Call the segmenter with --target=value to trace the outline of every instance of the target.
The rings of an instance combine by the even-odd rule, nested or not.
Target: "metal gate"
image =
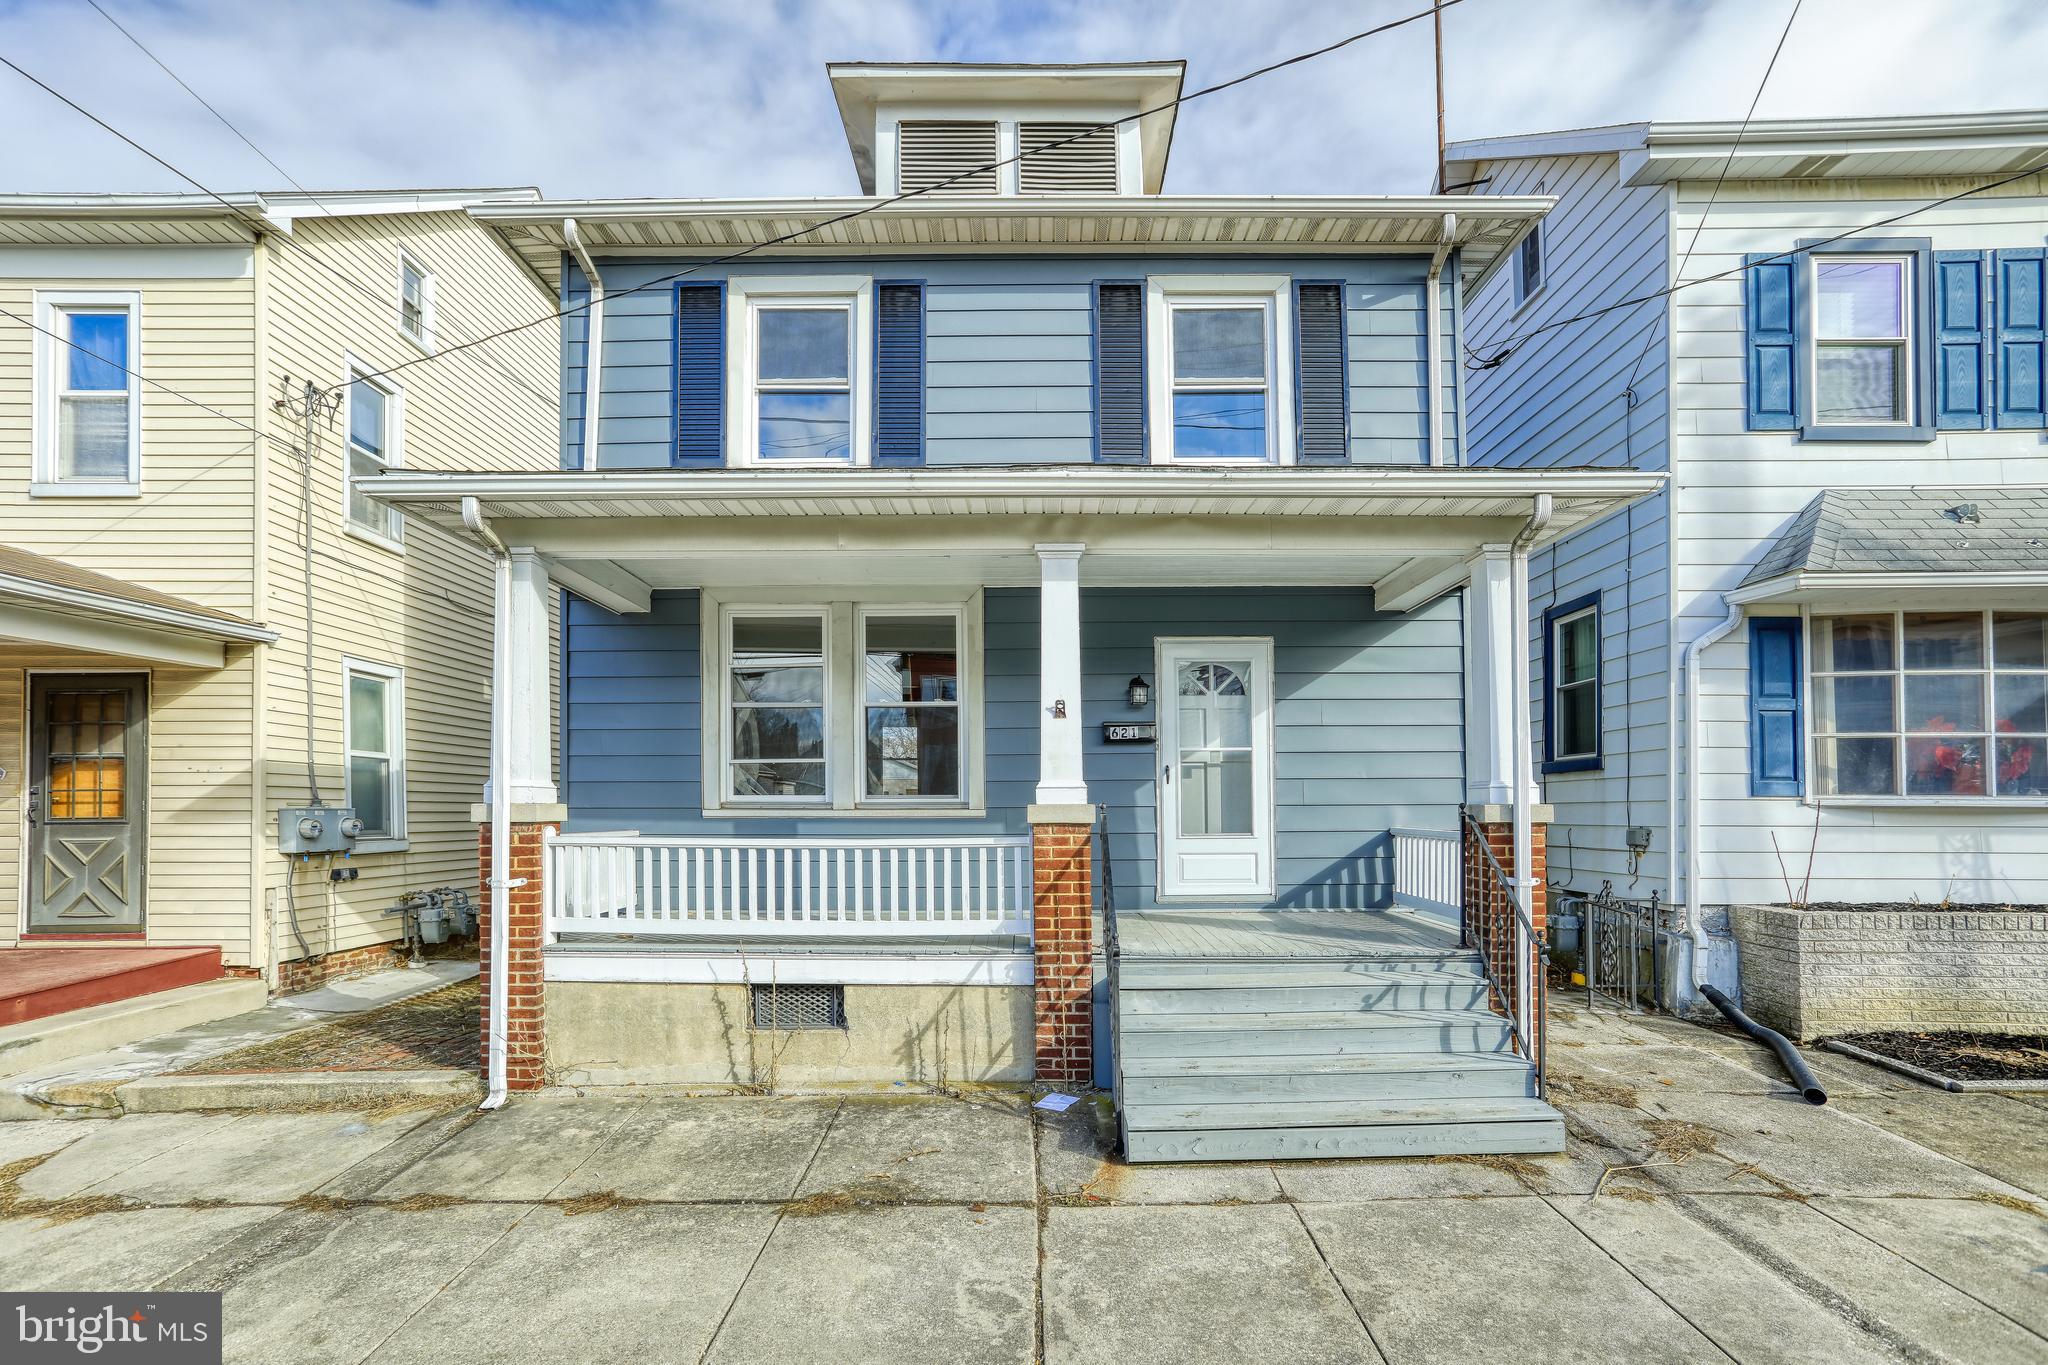
[[[1634,1011],[1672,1008],[1673,976],[1681,927],[1655,892],[1645,901],[1616,896],[1609,881],[1603,881],[1598,893],[1560,896],[1560,910],[1581,915],[1583,968],[1591,1005]]]

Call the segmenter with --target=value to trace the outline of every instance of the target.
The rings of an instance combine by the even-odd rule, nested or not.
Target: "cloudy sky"
[[[317,188],[537,184],[553,196],[850,194],[858,191],[822,70],[828,60],[1070,61],[1186,57],[1191,89],[1426,6],[1426,0],[1033,0],[716,0],[712,2],[480,0],[98,0],[298,181]],[[1754,92],[1792,0],[1463,0],[1446,14],[1449,122],[1453,139],[1647,118],[1740,118]],[[1425,21],[1183,108],[1167,188],[1186,193],[1404,193],[1426,189],[1433,163],[1429,29]],[[2041,0],[1804,0],[1758,116],[1954,111],[2048,102],[2048,5]],[[214,189],[278,188],[278,177],[83,0],[0,0],[0,51]],[[189,187],[0,67],[0,190],[169,190]]]

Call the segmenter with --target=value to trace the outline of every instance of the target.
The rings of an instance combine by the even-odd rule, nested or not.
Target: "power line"
[[[1871,231],[1896,224],[1930,211],[2048,171],[2048,161],[2043,161],[1983,184],[1917,205],[1901,213],[1780,252],[1767,254],[1717,272],[1671,285],[1534,327],[1501,341],[1493,355],[1480,359],[1469,345],[1465,347],[1468,369],[1481,370],[1495,368],[1530,340],[1550,332],[1672,295],[1681,290],[1739,275],[1756,266],[1795,258]]]
[[[247,214],[244,210],[185,171],[19,65],[4,54],[0,54],[0,62],[80,115],[217,202],[260,235],[269,232],[279,242],[318,266],[381,308],[396,308],[395,299],[358,281],[286,233],[270,232],[270,226]],[[486,355],[470,357],[472,361],[545,403],[553,404],[557,399],[532,387],[516,374],[503,368]],[[143,51],[159,66],[168,72],[169,68],[145,47]],[[201,103],[225,123],[226,119],[202,99]],[[246,143],[250,140],[228,123],[229,127]],[[139,47],[143,46],[125,29],[121,29]],[[178,79],[178,84],[190,93],[190,87]],[[466,350],[469,343],[448,350]],[[258,150],[267,163],[271,159]]]
[[[1462,0],[1442,0],[1431,7],[1344,37],[1313,50],[1303,52],[1179,96],[1158,105],[1097,124],[1015,155],[964,170],[949,178],[915,190],[904,191],[677,272],[660,276],[606,295],[607,302],[670,283],[859,218],[907,200],[930,195],[965,180],[969,180],[1128,123],[1132,123],[1330,53],[1437,14]],[[554,323],[590,308],[590,299],[454,346],[363,376],[374,380],[438,360],[449,354],[534,327]]]

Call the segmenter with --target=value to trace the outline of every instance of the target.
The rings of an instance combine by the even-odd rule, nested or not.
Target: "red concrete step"
[[[171,948],[59,947],[0,948],[0,1027],[222,978],[224,974],[219,947]]]

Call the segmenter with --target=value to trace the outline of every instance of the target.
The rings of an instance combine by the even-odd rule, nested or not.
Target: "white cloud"
[[[298,180],[313,187],[537,184],[554,196],[845,194],[856,186],[822,68],[830,59],[1081,60],[1187,57],[1191,89],[1421,7],[1419,1],[1257,0],[1046,0],[1005,6],[885,0],[723,0],[719,3],[502,4],[368,0],[315,4],[227,0],[101,0]],[[1453,139],[1647,118],[1740,118],[1790,7],[1783,0],[1466,0],[1446,13],[1449,123]],[[1410,193],[1427,187],[1433,158],[1430,28],[1425,21],[1187,106],[1181,112],[1168,188],[1186,192]],[[1760,106],[1759,116],[1977,110],[2036,102],[2048,59],[2048,11],[2034,0],[1807,0]],[[274,186],[278,177],[79,0],[20,0],[0,12],[0,49],[214,189]],[[185,189],[174,177],[1,69],[0,120],[12,131],[0,156],[0,190]]]

